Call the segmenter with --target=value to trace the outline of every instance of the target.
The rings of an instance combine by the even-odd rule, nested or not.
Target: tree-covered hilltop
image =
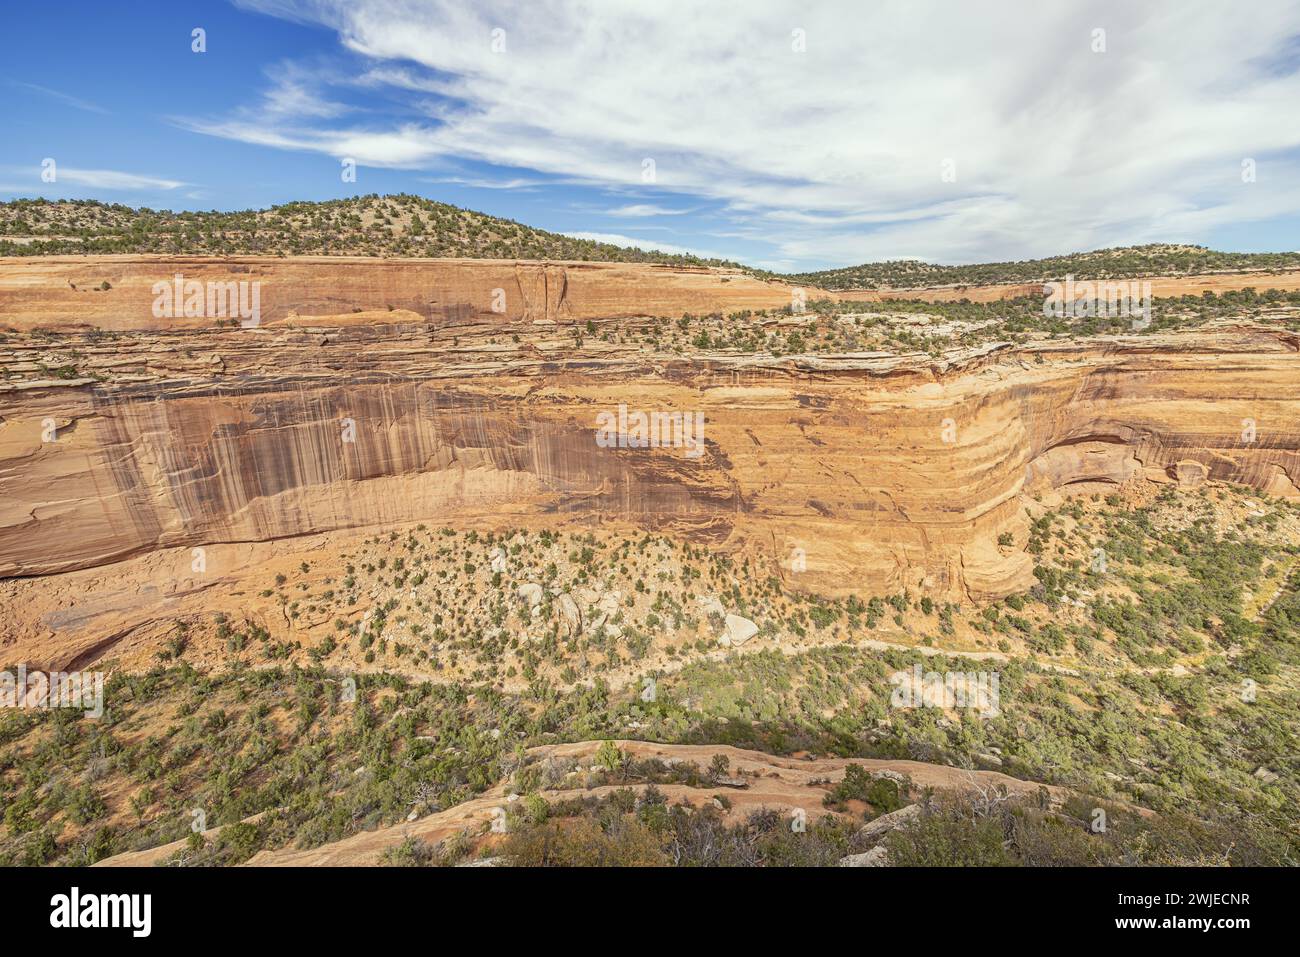
[[[915,260],[897,260],[791,275],[789,279],[826,289],[862,289],[976,285],[1062,280],[1069,274],[1078,279],[1118,279],[1151,276],[1169,276],[1248,271],[1300,270],[1300,252],[1262,253],[1239,253],[1215,251],[1202,246],[1178,244],[1151,244],[1139,246],[1112,248],[1033,260],[962,265],[938,265]]]
[[[566,236],[409,194],[371,195],[321,202],[295,202],[262,210],[174,212],[84,200],[23,199],[0,203],[0,256],[132,253],[382,256],[635,262],[739,267],[758,277],[782,279],[823,289],[900,289],[1056,280],[1071,275],[1078,279],[1107,279],[1300,269],[1300,253],[1229,253],[1192,245],[1157,244],[1107,249],[1035,260],[948,266],[913,260],[894,260],[828,270],[781,275],[729,261],[631,248]]]
[[[565,236],[413,195],[369,196],[321,202],[295,202],[263,210],[176,212],[81,200],[17,200],[0,204],[0,256],[121,253],[323,255],[578,260],[735,266],[721,261],[626,247]]]

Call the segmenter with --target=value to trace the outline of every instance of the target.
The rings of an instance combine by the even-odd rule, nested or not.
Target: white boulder
[[[727,614],[725,618],[724,631],[724,636],[727,640],[726,644],[732,646],[741,645],[757,634],[759,629],[756,623],[746,618],[732,614]]]

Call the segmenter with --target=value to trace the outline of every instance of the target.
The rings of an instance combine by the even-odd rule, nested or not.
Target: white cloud
[[[1284,55],[1300,29],[1300,7],[1289,0],[1257,0],[1245,16],[1231,6],[1109,0],[1076,7],[1030,1],[992,5],[919,0],[899,4],[750,2],[742,5],[561,0],[520,4],[505,0],[243,0],[243,6],[336,30],[343,47],[372,61],[357,83],[422,97],[428,120],[334,128],[262,109],[255,114],[192,124],[205,132],[285,148],[313,149],[376,166],[422,167],[451,157],[645,193],[642,160],[654,158],[658,188],[724,203],[735,233],[773,248],[768,259],[837,264],[912,255],[951,262],[1017,258],[1133,242],[1198,239],[1217,226],[1300,213],[1300,125],[1295,122],[1300,76]],[[1259,182],[1242,183],[1239,163],[1248,156],[1259,162]],[[1106,29],[1106,53],[1092,52],[1093,29]],[[492,52],[492,29],[505,29],[506,52]],[[805,30],[806,53],[792,50],[791,31]],[[940,177],[946,160],[952,160],[956,181]]]
[[[175,180],[148,175],[113,170],[73,168],[56,163],[54,167],[55,182],[47,184],[40,180],[42,167],[5,167],[8,172],[31,178],[31,183],[25,186],[5,187],[5,191],[20,193],[34,193],[44,194],[57,193],[60,185],[70,185],[98,189],[137,191],[150,190],[172,190],[190,184]]]
[[[94,103],[51,88],[32,83],[11,81],[11,85],[32,90],[57,100],[76,109],[99,114],[109,114],[108,110]]]
[[[179,181],[146,175],[110,170],[81,169],[58,166],[56,169],[58,181],[92,188],[116,190],[172,190],[188,184]]]
[[[461,185],[473,188],[527,191],[541,184],[541,181],[523,178],[513,178],[501,180],[496,180],[484,178],[449,176],[450,177],[427,178],[422,181],[433,183]]]
[[[692,213],[695,209],[687,208],[677,209],[650,204],[633,204],[606,210],[606,215],[617,217],[647,217],[680,215]]]
[[[691,255],[707,259],[726,259],[731,258],[722,253],[644,239],[616,233],[578,231],[561,233],[573,239],[587,240],[650,251],[657,251],[669,254]]]
[[[273,85],[264,93],[263,109],[268,117],[294,118],[298,117],[321,118],[334,118],[350,110],[346,105],[324,99],[311,86],[322,82],[322,78],[289,63],[283,64],[272,72]]]

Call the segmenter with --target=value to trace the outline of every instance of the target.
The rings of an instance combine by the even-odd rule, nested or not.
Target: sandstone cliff
[[[492,327],[460,327],[456,335],[417,324],[245,330],[76,341],[83,378],[0,384],[0,576],[45,575],[107,563],[161,547],[259,541],[352,527],[408,522],[483,522],[518,513],[626,521],[726,543],[757,542],[779,559],[816,540],[805,583],[818,589],[881,591],[903,585],[981,600],[1029,585],[1028,556],[996,541],[1004,532],[1023,545],[1023,492],[1084,482],[1118,483],[1135,475],[1191,483],[1208,476],[1292,496],[1300,475],[1300,368],[1295,335],[1251,326],[1153,337],[1021,347],[995,345],[943,357],[772,357],[719,354],[687,359],[601,344],[574,355],[573,340],[543,329],[516,344],[496,343]],[[685,448],[603,448],[596,440],[597,417],[622,405],[635,411],[703,413],[702,455]],[[9,357],[50,348],[39,342],[9,349]]]
[[[211,320],[155,320],[140,257],[98,261],[46,260],[7,263],[0,271],[0,326],[64,330],[6,333],[0,351],[0,580],[42,576],[58,607],[29,609],[30,590],[7,587],[4,638],[73,662],[137,621],[145,604],[158,616],[214,581],[188,572],[191,548],[203,547],[231,568],[253,568],[283,542],[345,530],[419,523],[479,527],[519,524],[605,523],[668,531],[722,549],[759,553],[778,576],[800,562],[799,586],[830,594],[881,594],[902,588],[959,601],[991,600],[1033,584],[1026,542],[1026,497],[1056,488],[1102,490],[1135,478],[1194,484],[1212,477],[1284,496],[1300,495],[1300,336],[1276,326],[1229,323],[1169,334],[981,345],[936,356],[864,353],[782,356],[712,347],[687,353],[651,345],[656,318],[615,321],[611,316],[784,306],[790,290],[718,271],[612,264],[295,261],[159,261],[148,268],[199,276],[239,266],[285,290],[258,328],[215,328]],[[701,420],[700,433],[666,434],[661,448],[598,442],[598,424],[622,414],[677,415],[676,428]],[[493,312],[484,291],[491,282],[508,285],[505,313]],[[135,595],[106,598],[116,567]],[[77,596],[92,583],[101,597],[92,603]]]
[[[469,321],[505,323],[709,312],[717,309],[778,308],[791,304],[791,286],[759,280],[740,271],[650,264],[433,259],[379,259],[363,257],[185,257],[122,255],[93,257],[63,256],[12,258],[0,262],[0,328],[151,330],[213,327],[212,318],[154,316],[155,284],[171,284],[179,274],[185,281],[259,283],[261,321],[272,322],[292,316],[342,315],[352,311],[402,310],[441,325]]]

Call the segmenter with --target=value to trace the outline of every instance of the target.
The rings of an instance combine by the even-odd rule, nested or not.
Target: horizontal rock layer
[[[157,284],[176,286],[176,277],[201,283],[258,283],[260,321],[268,324],[294,317],[399,310],[439,324],[473,321],[505,323],[711,312],[717,310],[780,308],[793,301],[789,285],[758,280],[740,271],[654,264],[430,259],[379,259],[359,257],[190,257],[123,255],[90,257],[66,256],[15,258],[0,261],[0,328],[96,328],[110,330],[156,330],[213,327],[213,317],[184,316],[183,302],[168,315],[156,316]]]
[[[1031,585],[1023,495],[1076,483],[1118,483],[1138,475],[1162,481],[1232,480],[1277,494],[1296,495],[1300,464],[1300,340],[1285,331],[1243,326],[1166,335],[974,350],[941,358],[865,356],[785,358],[719,354],[688,359],[590,341],[580,353],[566,334],[524,327],[516,343],[492,325],[407,323],[72,338],[93,378],[0,385],[0,577],[47,575],[109,563],[164,547],[269,540],[345,528],[404,523],[509,525],[518,517],[617,522],[678,532],[726,548],[750,545],[771,556],[773,571],[822,592],[881,593],[905,587],[966,601],[994,598]],[[688,447],[605,447],[597,426],[622,405],[630,412],[701,414],[700,455]]]
[[[161,330],[212,328],[214,317],[185,316],[183,303],[173,303],[171,315],[156,316],[157,283],[174,286],[177,278],[204,283],[258,283],[259,320],[265,324],[355,313],[401,312],[437,324],[572,321],[630,316],[674,316],[722,311],[780,309],[798,298],[874,301],[897,296],[934,301],[991,300],[1044,294],[1040,283],[908,290],[829,291],[761,280],[738,270],[654,264],[344,257],[305,257],[116,255],[23,257],[0,259],[0,330],[62,329]],[[1300,290],[1300,272],[1276,274],[1242,273],[1150,279],[1153,297],[1218,293],[1246,288]]]

